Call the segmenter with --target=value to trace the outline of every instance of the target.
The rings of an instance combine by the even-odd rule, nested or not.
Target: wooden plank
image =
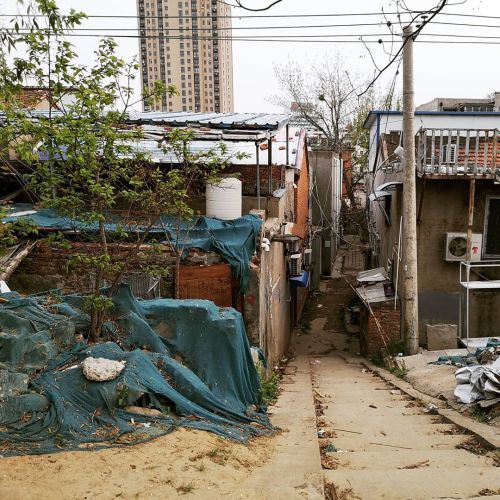
[[[448,137],[446,153],[445,161],[446,163],[446,172],[448,176],[450,173],[450,158],[451,154],[452,136],[452,130],[448,128]]]
[[[470,130],[467,130],[466,133],[465,150],[464,169],[464,173],[467,173],[468,166],[469,160],[470,139]]]
[[[497,158],[498,138],[498,129],[495,129],[493,135],[492,157],[492,173],[495,174],[496,170]]]
[[[231,269],[228,264],[222,263],[209,266],[181,266],[179,274],[179,294],[181,299],[202,299],[211,300],[219,307],[233,307],[233,283]]]
[[[473,172],[474,176],[477,172],[477,168],[479,159],[479,142],[480,138],[479,135],[479,131],[476,130],[476,134],[475,151],[475,160],[474,165]]]
[[[435,146],[435,131],[433,128],[432,132],[431,147],[431,169],[432,173],[434,171],[435,155],[436,151]]]
[[[490,133],[487,129],[484,132],[484,137],[483,158],[483,173],[486,173],[486,169],[488,166],[488,148],[490,140]]]
[[[455,155],[455,162],[454,171],[456,172],[458,171],[459,161],[460,146],[461,130],[457,130],[456,148]]]
[[[440,131],[440,143],[438,159],[438,174],[442,173],[441,172],[441,167],[443,155],[443,147],[444,141],[443,134],[444,132],[442,128]]]

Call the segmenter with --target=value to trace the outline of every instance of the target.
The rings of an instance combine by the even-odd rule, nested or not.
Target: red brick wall
[[[342,198],[346,198],[348,195],[347,185],[352,185],[352,150],[346,150],[341,153],[341,158],[343,162],[343,168],[342,191]]]
[[[224,170],[224,174],[235,174],[242,182],[242,191],[244,196],[256,196],[257,191],[256,186],[257,166],[238,165],[236,166],[231,166]],[[260,181],[261,195],[264,196],[270,194],[277,189],[281,187],[282,179],[284,180],[284,176],[283,167],[279,166],[272,166],[272,192],[268,193],[268,189],[269,169],[267,165],[259,166],[260,176]]]
[[[401,317],[399,301],[395,310],[393,301],[371,304],[373,315],[362,303],[360,314],[360,346],[361,354],[365,356],[371,356],[379,352],[387,345],[401,340],[401,328],[400,330]],[[377,325],[377,320],[384,334],[384,341]]]
[[[301,238],[306,239],[308,230],[309,220],[309,194],[310,190],[309,175],[309,165],[307,153],[307,145],[305,140],[304,143],[304,149],[300,158],[300,170],[298,175],[296,175],[295,182],[297,187],[294,191],[294,195],[295,223],[293,233]]]

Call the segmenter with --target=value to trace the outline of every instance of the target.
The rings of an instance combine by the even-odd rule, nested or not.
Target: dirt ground
[[[240,483],[249,476],[252,471],[269,461],[275,451],[278,436],[257,438],[246,446],[220,438],[208,432],[184,429],[178,429],[172,433],[151,442],[125,448],[117,448],[88,452],[68,452],[47,455],[1,458],[0,463],[0,499],[18,500],[58,498],[62,499],[163,498],[175,498],[194,496],[208,499],[225,497],[232,498]],[[252,498],[240,493],[239,498]]]

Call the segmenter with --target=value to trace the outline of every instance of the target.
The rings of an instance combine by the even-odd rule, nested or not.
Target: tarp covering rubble
[[[454,394],[460,402],[468,404],[485,399],[493,399],[500,398],[500,357],[496,361],[489,365],[480,365],[466,366],[458,369],[455,373],[457,384]]]
[[[104,330],[108,341],[90,346],[83,342],[81,334],[89,329],[89,317],[84,311],[85,297],[75,295],[58,297],[48,296],[23,298],[14,292],[1,295],[0,314],[0,455],[53,452],[63,450],[136,443],[167,433],[180,426],[207,430],[242,442],[252,436],[270,433],[273,429],[260,403],[260,385],[241,315],[233,309],[219,309],[211,301],[159,299],[141,301],[133,297],[128,286],[122,285],[113,297],[114,306]],[[90,382],[83,374],[81,364],[87,357],[100,358],[124,362],[125,367],[114,381]]]
[[[150,232],[155,238],[168,240],[183,249],[196,248],[204,251],[217,253],[230,264],[234,275],[240,282],[241,291],[245,292],[248,286],[250,274],[250,261],[255,249],[262,222],[260,218],[254,215],[246,215],[237,219],[229,221],[201,216],[181,223],[181,229],[178,234],[175,228],[175,221],[167,217],[162,217]],[[12,222],[21,218],[27,220],[40,229],[65,232],[79,231],[83,230],[92,232],[98,230],[97,224],[91,224],[61,216],[51,209],[38,208],[30,204],[10,204],[8,216],[3,218],[3,222]],[[118,216],[109,216],[107,226],[108,231],[112,231],[120,226],[120,220]],[[125,226],[125,230],[131,232],[141,232],[145,229],[139,224]]]

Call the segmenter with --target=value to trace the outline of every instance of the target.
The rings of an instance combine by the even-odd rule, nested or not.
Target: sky
[[[330,41],[321,43],[261,41],[233,41],[235,112],[282,112],[272,101],[273,96],[281,94],[274,70],[275,64],[285,64],[290,61],[299,63],[306,73],[310,71],[310,65],[321,65],[325,58],[341,53],[351,71],[368,79],[377,73],[375,64],[380,68],[387,64],[400,43],[400,29],[395,15],[382,13],[395,12],[395,0],[352,0],[348,2],[333,0],[283,0],[278,4],[254,18],[241,17],[233,18],[233,36],[249,36],[306,35],[309,40],[318,35],[328,36]],[[458,44],[440,43],[446,40],[471,40],[466,38],[425,37],[420,36],[414,48],[415,104],[420,104],[437,97],[483,97],[500,88],[500,45]],[[443,12],[466,14],[462,16],[439,15],[423,29],[422,34],[481,35],[483,41],[500,41],[500,0],[449,0]],[[113,16],[136,16],[136,0],[56,0],[62,11],[67,12],[71,8],[83,11],[88,15]],[[89,33],[112,34],[110,30],[129,29],[121,34],[136,35],[137,20],[133,18],[88,18],[82,27],[97,30]],[[72,40],[83,64],[91,64],[98,38],[75,36]],[[118,38],[120,55],[128,59],[138,55],[138,40],[134,38]],[[436,5],[439,0],[405,0],[409,9],[425,10]],[[331,25],[380,23],[374,26],[324,27],[277,29],[277,26]],[[385,89],[394,78],[396,67],[392,64],[380,79],[380,88]],[[0,13],[6,15],[17,11],[15,0],[0,0]],[[246,6],[259,7],[269,4],[270,0],[242,0]],[[370,50],[358,40],[361,34],[364,40],[393,40],[382,44],[367,44]],[[490,25],[491,27],[460,26],[436,23],[452,23]],[[249,16],[253,14],[233,7],[233,15]],[[397,22],[392,26],[396,36],[391,36],[385,19]],[[356,15],[342,16],[338,14],[361,14],[374,13],[373,17]],[[475,17],[471,16],[498,16],[498,19]],[[347,38],[357,43],[338,43]],[[424,43],[425,39],[441,42],[430,44]],[[397,78],[397,85],[401,87],[401,73]]]

